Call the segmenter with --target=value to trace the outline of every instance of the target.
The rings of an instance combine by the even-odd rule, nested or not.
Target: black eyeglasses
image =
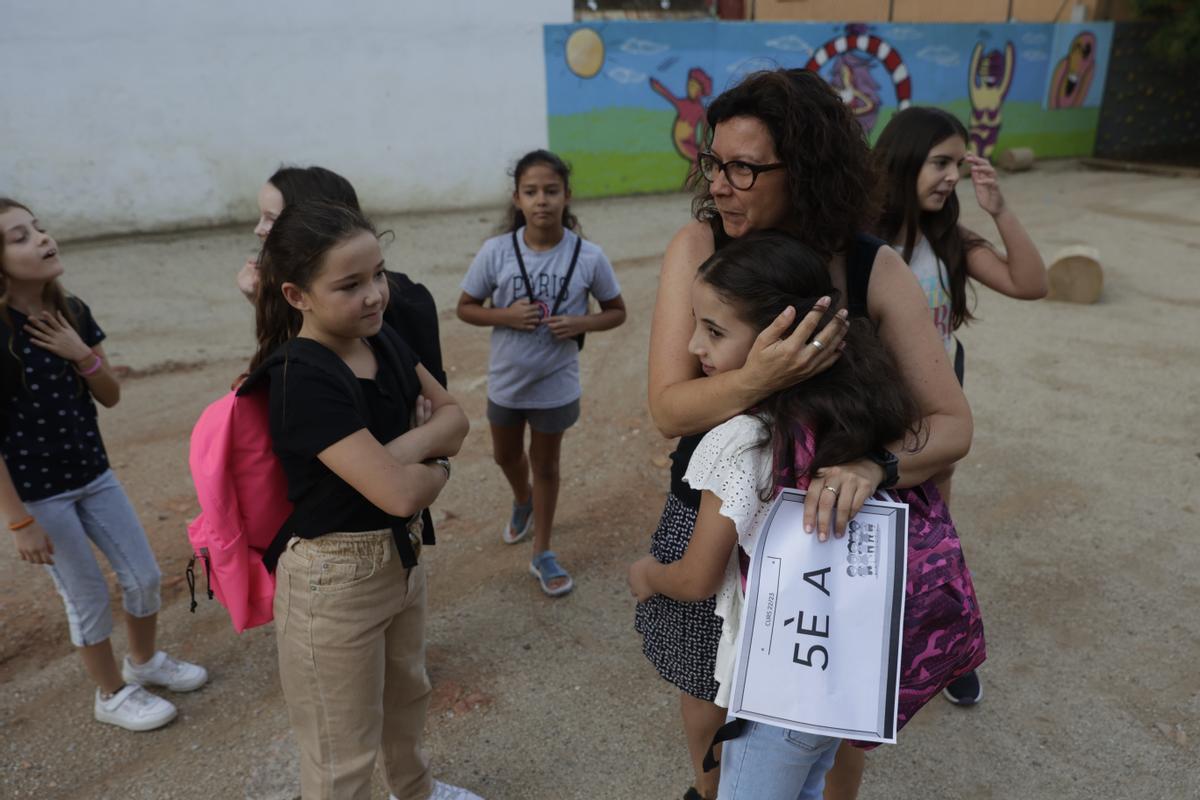
[[[726,179],[733,188],[741,190],[748,190],[752,188],[759,174],[781,168],[785,166],[782,162],[767,164],[753,164],[738,160],[722,162],[713,154],[709,152],[698,153],[697,160],[698,167],[705,180],[711,183],[719,170],[725,174]]]

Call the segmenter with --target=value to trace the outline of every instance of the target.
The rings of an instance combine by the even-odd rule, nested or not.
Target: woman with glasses
[[[700,497],[682,480],[693,450],[706,431],[752,407],[771,394],[820,373],[840,357],[849,316],[869,317],[895,360],[924,417],[929,441],[917,454],[890,447],[872,457],[822,470],[805,510],[806,529],[824,539],[843,535],[846,522],[878,488],[917,485],[966,455],[972,431],[970,412],[931,320],[921,288],[898,254],[863,232],[873,220],[875,180],[868,146],[857,122],[832,89],[817,74],[803,69],[755,73],[711,102],[706,115],[710,137],[693,174],[695,219],[677,232],[666,250],[653,319],[649,363],[649,403],[656,425],[665,436],[682,438],[672,458],[671,490],[650,551],[663,564],[682,558],[694,527]],[[724,245],[751,232],[769,229],[790,233],[827,261],[842,307],[829,324],[816,330],[830,302],[826,297],[795,326],[795,310],[790,308],[758,336],[744,367],[708,377],[687,347],[694,327],[689,293],[699,265]],[[663,677],[681,690],[681,713],[696,780],[685,798],[715,798],[719,774],[703,771],[702,762],[715,733],[725,720],[726,709],[714,703],[720,688],[713,677],[722,626],[714,598],[698,603],[681,603],[657,595],[638,605],[636,625],[644,640],[643,652]],[[848,750],[830,775],[830,796],[855,797],[864,762],[861,752]]]

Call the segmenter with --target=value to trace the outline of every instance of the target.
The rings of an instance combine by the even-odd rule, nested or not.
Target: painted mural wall
[[[752,71],[782,67],[815,69],[839,92],[873,142],[894,112],[911,104],[939,106],[959,116],[970,129],[972,150],[993,158],[1010,147],[1032,147],[1040,158],[1092,154],[1112,35],[1112,23],[1046,24],[868,24],[850,23],[617,22],[545,26],[549,145],[574,165],[573,191],[583,197],[679,189],[701,142],[705,103]]]

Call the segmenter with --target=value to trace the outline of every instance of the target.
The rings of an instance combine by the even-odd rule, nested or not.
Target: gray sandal
[[[547,596],[556,597],[569,593],[573,588],[573,579],[558,563],[553,551],[547,550],[535,556],[530,565],[530,571],[538,580],[542,590]],[[554,589],[549,587],[550,581],[566,577],[566,583]]]

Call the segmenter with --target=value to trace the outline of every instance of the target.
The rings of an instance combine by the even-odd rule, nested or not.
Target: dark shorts
[[[563,406],[543,409],[513,409],[498,405],[489,399],[487,403],[487,418],[494,427],[518,427],[527,422],[532,429],[543,434],[554,434],[563,433],[578,421],[580,414],[580,401],[577,399]]]
[[[956,350],[954,358],[954,370],[961,387],[964,385],[964,377],[965,357],[963,345],[956,340]]]

